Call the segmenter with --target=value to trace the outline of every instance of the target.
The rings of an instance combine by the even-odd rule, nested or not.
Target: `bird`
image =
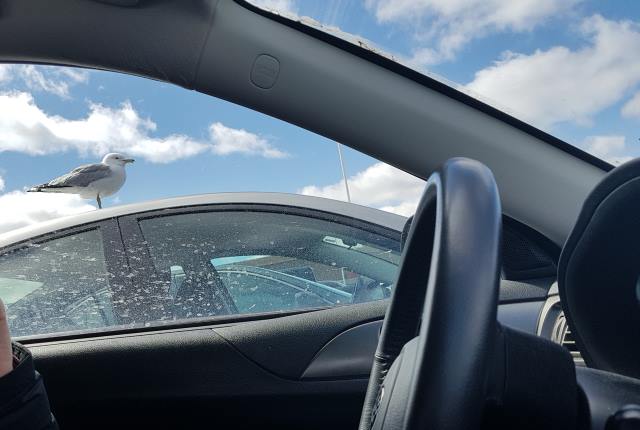
[[[89,164],[80,166],[68,173],[54,179],[46,183],[34,186],[26,191],[31,192],[62,193],[76,194],[85,199],[95,199],[100,209],[102,209],[102,198],[110,196],[116,193],[124,184],[126,180],[126,175],[125,166],[135,160],[119,153],[110,153],[104,156],[100,163]]]

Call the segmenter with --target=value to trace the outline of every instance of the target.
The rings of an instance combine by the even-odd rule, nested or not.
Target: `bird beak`
[[[135,160],[133,159],[124,159],[123,162],[124,160],[125,164],[132,163],[134,163]]]

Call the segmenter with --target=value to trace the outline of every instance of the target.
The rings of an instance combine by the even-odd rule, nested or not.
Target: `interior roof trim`
[[[607,162],[586,152],[575,146],[492,106],[445,84],[431,77],[425,75],[399,63],[326,32],[268,11],[252,4],[245,0],[232,0],[241,6],[264,17],[268,18],[327,43],[377,65],[475,109],[505,123],[606,172],[611,170],[615,167]]]

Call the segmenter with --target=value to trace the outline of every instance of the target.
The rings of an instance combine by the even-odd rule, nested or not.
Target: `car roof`
[[[63,217],[17,229],[0,235],[0,247],[4,247],[53,232],[123,216],[166,209],[196,207],[200,206],[224,204],[256,204],[294,207],[331,213],[357,219],[401,232],[407,218],[396,214],[352,203],[324,198],[294,194],[280,193],[238,192],[236,193],[216,193],[176,197],[116,206]]]

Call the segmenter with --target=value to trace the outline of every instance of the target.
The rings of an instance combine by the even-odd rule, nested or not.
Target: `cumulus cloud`
[[[621,164],[634,158],[625,154],[626,148],[626,141],[625,136],[617,135],[601,135],[599,136],[591,136],[585,139],[582,145],[585,150],[595,156],[605,160],[612,164],[617,165]]]
[[[407,216],[413,214],[424,189],[425,182],[418,178],[382,162],[378,162],[347,179],[353,203],[374,207]],[[324,186],[309,185],[297,191],[301,194],[309,195],[340,200],[346,200],[345,183],[342,181]]]
[[[6,184],[4,178],[0,176],[0,191],[4,191]]]
[[[218,121],[210,126],[210,133],[213,144],[212,149],[214,153],[221,155],[226,155],[235,153],[260,155],[266,158],[286,158],[288,154],[274,147],[264,138],[243,129],[234,129],[226,126]]]
[[[632,98],[623,105],[621,112],[622,116],[628,118],[640,118],[640,92],[637,92]]]
[[[409,62],[415,67],[424,67],[453,59],[472,40],[497,32],[522,32],[529,31],[543,23],[550,18],[567,11],[581,0],[520,0],[516,1],[504,0],[365,0],[366,7],[374,13],[378,21],[384,23],[399,23],[405,26],[409,24],[414,26],[416,40],[419,44]]]
[[[420,194],[409,200],[399,203],[395,205],[391,205],[379,207],[381,210],[393,213],[407,217],[411,216],[415,213],[421,194]]]
[[[2,215],[0,218],[0,233],[4,233],[19,228],[67,215],[70,215],[95,210],[95,207],[87,203],[79,197],[74,195],[59,194],[28,193],[20,191],[13,191],[0,196],[0,212]]]
[[[36,92],[40,91],[50,93],[63,98],[69,98],[71,87],[78,84],[88,82],[89,76],[89,72],[85,70],[68,67],[42,66],[19,64],[2,64],[0,67],[0,85],[10,83],[21,82],[29,89]]]
[[[558,123],[570,121],[580,124],[589,124],[593,115],[621,100],[628,91],[640,83],[640,58],[636,53],[640,51],[640,25],[629,21],[611,21],[597,15],[583,21],[580,30],[588,43],[575,51],[563,46],[557,46],[547,50],[538,50],[529,55],[512,53],[506,53],[504,58],[491,66],[476,73],[473,81],[466,86],[468,90],[512,112],[523,119],[543,128],[549,128]]]
[[[142,117],[128,101],[115,108],[108,107],[98,104],[90,104],[87,116],[79,119],[68,119],[58,115],[51,115],[43,111],[36,103],[32,95],[24,92],[0,93],[0,112],[4,112],[0,119],[0,152],[7,151],[21,152],[31,155],[43,155],[62,152],[75,151],[84,156],[91,155],[99,157],[109,152],[123,152],[156,163],[166,163],[195,156],[207,152],[222,154],[240,153],[248,155],[257,155],[272,158],[281,158],[286,154],[271,146],[266,139],[244,130],[235,130],[218,123],[211,125],[211,140],[199,140],[183,134],[172,134],[165,136],[152,136],[158,126],[151,119]]]
[[[6,64],[0,64],[0,85],[10,81],[12,78],[11,69],[12,65]]]

